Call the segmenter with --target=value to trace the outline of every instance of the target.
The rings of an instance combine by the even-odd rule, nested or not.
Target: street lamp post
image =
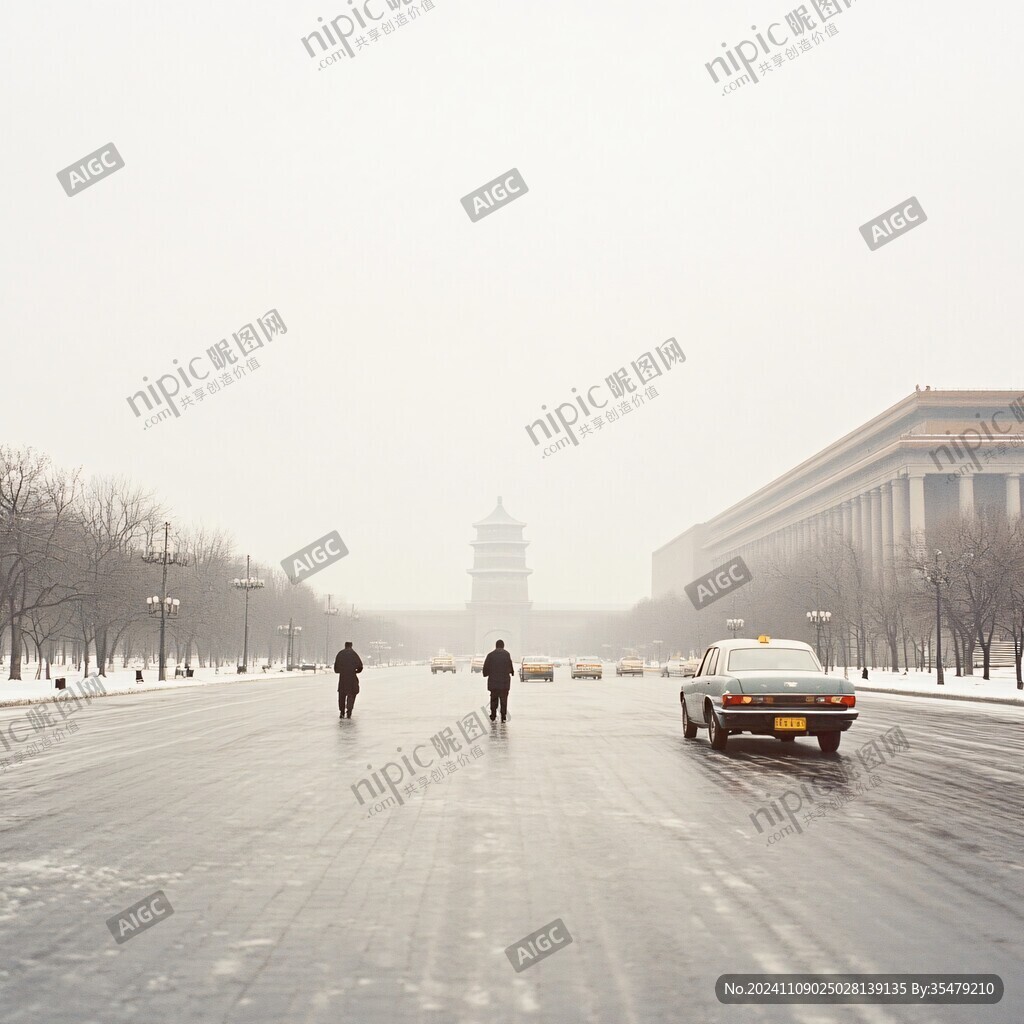
[[[830,622],[832,613],[830,611],[816,610],[805,613],[809,622],[813,623],[816,629],[816,655],[821,662],[821,636],[822,628]]]
[[[739,630],[743,628],[745,623],[742,618],[727,618],[727,627],[732,633],[735,640]]]
[[[169,564],[186,565],[188,559],[171,548],[169,540],[170,522],[164,522],[164,543],[162,549],[158,549],[151,544],[141,559],[148,564],[162,564],[162,585],[159,603],[160,625],[159,680],[166,681],[166,661],[165,656],[166,620],[169,608],[167,596],[167,569]],[[157,614],[148,597],[147,602],[151,614]],[[177,616],[177,611],[180,601],[175,600],[173,615]]]
[[[934,565],[924,569],[923,573],[926,580],[935,587],[936,607],[936,657],[937,685],[944,685],[944,672],[942,662],[941,609],[941,587],[950,583],[950,573],[940,565],[941,550],[936,549]]]
[[[286,670],[291,671],[294,666],[294,660],[293,656],[294,648],[294,639],[297,634],[301,634],[303,627],[293,625],[293,621],[290,617],[288,626],[278,625],[278,633],[287,636],[286,655]]]
[[[330,628],[331,618],[339,615],[341,610],[337,608],[332,607],[332,595],[327,595],[327,606],[324,611],[326,618],[325,662],[328,667],[331,665],[329,654],[330,650]]]
[[[252,577],[250,570],[250,556],[247,555],[246,564],[246,577],[242,579],[234,578],[233,583],[234,587],[245,591],[244,635],[243,648],[243,658],[242,663],[238,671],[243,674],[247,672],[248,654],[248,618],[249,596],[250,590],[264,588],[264,580]]]

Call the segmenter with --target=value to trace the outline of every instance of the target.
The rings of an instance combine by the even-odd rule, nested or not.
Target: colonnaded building
[[[949,513],[989,507],[1002,508],[1011,520],[1021,513],[1021,479],[1024,468],[1024,395],[1014,391],[940,391],[927,388],[917,391],[841,439],[705,523],[694,525],[652,554],[652,597],[683,593],[684,586],[737,554],[743,557],[756,577],[758,564],[781,561],[840,536],[862,553],[864,566],[875,576],[893,569],[897,553],[910,547],[930,547],[930,533]]]
[[[485,653],[494,648],[494,641],[501,638],[516,659],[525,654],[571,655],[576,654],[601,654],[602,624],[610,617],[626,615],[623,606],[535,607],[529,597],[528,578],[534,571],[527,566],[526,549],[529,543],[522,534],[527,525],[511,516],[498,496],[496,506],[487,517],[473,524],[477,535],[470,545],[474,551],[472,567],[467,570],[472,579],[470,600],[466,605],[425,609],[383,607],[362,609],[359,633],[371,642],[377,637],[389,646],[389,656],[411,659],[428,657],[442,649],[456,655]]]

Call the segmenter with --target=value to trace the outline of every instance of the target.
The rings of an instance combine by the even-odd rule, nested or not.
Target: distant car
[[[812,648],[804,642],[760,637],[756,639],[736,639],[720,641],[707,649],[696,675],[682,682],[680,692],[683,738],[695,739],[698,728],[707,728],[712,749],[725,750],[729,735],[740,733],[773,737],[790,743],[798,736],[815,736],[822,751],[829,754],[838,750],[842,733],[850,728],[858,716],[854,686],[842,677],[825,675]]]
[[[680,656],[676,656],[668,660],[661,668],[661,677],[680,677],[693,676],[696,671],[696,666],[694,666],[692,660]]]
[[[550,682],[554,682],[554,665],[551,659],[545,656],[538,655],[536,656],[527,656],[522,659],[520,670],[520,680],[525,681],[529,679],[545,679]]]
[[[573,659],[571,663],[571,678],[586,678],[601,679],[603,676],[603,666],[601,660],[595,656],[585,656]]]
[[[432,675],[438,672],[450,672],[455,673],[457,670],[455,658],[451,655],[445,654],[432,658],[430,663]]]
[[[473,657],[471,664],[471,673],[481,673],[485,659],[485,655],[477,655]]]
[[[633,675],[638,675],[642,676],[644,672],[644,660],[639,657],[634,657],[628,656],[619,659],[616,665],[616,676]]]

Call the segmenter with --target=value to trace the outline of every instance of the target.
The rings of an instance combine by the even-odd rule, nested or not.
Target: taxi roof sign
[[[763,634],[758,636],[758,642],[762,644],[771,643],[771,637]]]

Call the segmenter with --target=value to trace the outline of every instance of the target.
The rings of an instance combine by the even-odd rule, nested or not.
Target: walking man
[[[355,698],[359,691],[358,673],[362,672],[363,664],[358,654],[354,651],[352,641],[345,642],[344,649],[338,652],[334,665],[334,671],[339,674],[338,689],[338,700],[341,719],[347,718],[351,719]]]
[[[500,700],[501,722],[506,722],[508,696],[510,688],[511,678],[514,673],[513,663],[510,655],[504,648],[504,641],[500,639],[496,641],[495,649],[486,656],[481,673],[488,680],[487,685],[490,695],[490,720],[494,723]]]

